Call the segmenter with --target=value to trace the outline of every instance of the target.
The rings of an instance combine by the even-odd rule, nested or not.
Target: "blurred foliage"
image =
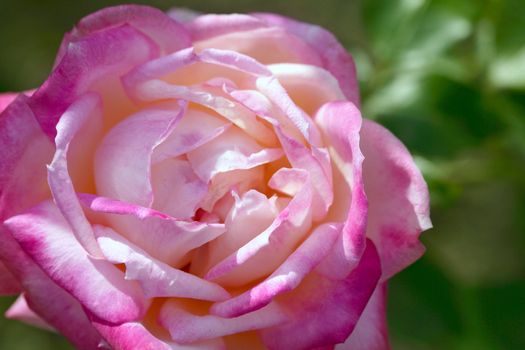
[[[279,1],[257,0],[235,1],[174,1],[147,1],[164,10],[176,5],[206,12],[237,12],[266,11],[277,12],[321,25],[332,31],[352,53],[356,60],[362,90],[363,114],[385,125],[401,139],[413,153],[429,184],[431,192],[434,229],[422,236],[428,250],[422,259],[394,278],[390,283],[389,324],[394,349],[439,350],[525,349],[525,5],[524,0],[435,0],[371,0]],[[48,73],[62,35],[82,16],[97,9],[120,1],[4,1],[0,2],[0,35],[3,49],[0,58],[0,91],[29,89],[40,84]],[[0,349],[67,349],[66,343],[57,336],[16,323],[2,320],[0,324]],[[4,311],[12,300],[4,299],[0,305],[0,311]]]

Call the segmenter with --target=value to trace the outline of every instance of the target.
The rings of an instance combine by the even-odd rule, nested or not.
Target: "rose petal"
[[[97,260],[91,259],[74,237],[69,226],[58,209],[51,202],[47,201],[21,215],[10,218],[4,222],[4,226],[8,229],[24,250],[55,282],[76,297],[85,308],[91,313],[102,320],[113,323],[119,323],[139,319],[145,311],[145,300],[139,286],[135,282],[125,281],[123,274],[120,270],[105,260]]]
[[[386,285],[379,285],[372,295],[367,305],[349,338],[344,343],[336,346],[335,350],[390,350],[388,336],[386,314]]]
[[[286,316],[278,305],[272,304],[253,312],[234,318],[223,318],[211,315],[201,316],[193,314],[185,309],[184,305],[172,300],[164,304],[161,310],[159,320],[162,325],[169,331],[173,340],[182,344],[190,344],[194,342],[210,339],[252,330],[274,326],[282,323],[286,320]]]
[[[213,301],[219,301],[224,300],[230,297],[229,293],[219,286],[215,284],[183,271],[174,268],[151,257],[144,251],[125,239],[110,228],[101,226],[95,226],[95,230],[102,250],[106,258],[114,264],[126,264],[126,280],[136,280],[140,283],[147,298],[160,297],[174,297],[195,299]]]
[[[21,293],[21,287],[19,283],[16,279],[0,260],[0,296],[5,295],[16,295]]]
[[[259,331],[265,345],[270,349],[310,349],[333,345],[345,341],[354,328],[376,286],[381,274],[379,257],[372,242],[368,240],[367,247],[360,262],[352,272],[344,280],[332,280],[311,273],[299,288],[289,293],[282,295],[278,302],[284,307],[289,318],[288,322],[276,327],[264,329]]]
[[[290,255],[282,265],[278,268],[265,280],[249,290],[229,300],[214,304],[210,310],[212,314],[223,317],[235,317],[258,309],[267,305],[277,296],[281,294],[295,289],[301,282],[326,256],[330,251],[340,234],[341,229],[341,225],[333,224],[323,224],[313,231],[309,237]]]
[[[80,194],[80,199],[82,203],[95,212],[106,213],[106,217],[116,231],[147,252],[152,256],[169,265],[181,267],[187,263],[186,254],[192,250],[214,239],[224,232],[224,225],[178,220],[153,210],[128,203],[122,202],[112,199],[85,194]]]
[[[94,257],[100,257],[101,254],[95,239],[92,229],[83,212],[77,198],[73,184],[69,175],[67,157],[70,144],[73,139],[89,119],[101,119],[101,101],[97,94],[93,93],[89,93],[84,95],[72,104],[61,117],[57,125],[57,132],[55,140],[56,150],[51,163],[48,167],[48,182],[55,202],[62,214],[71,226],[74,235],[84,249]]]
[[[219,281],[221,285],[238,286],[245,284],[250,281],[255,280],[271,273],[287,258],[294,249],[297,243],[301,240],[311,227],[311,216],[312,188],[308,175],[305,171],[298,169],[288,170],[288,172],[295,171],[302,184],[301,189],[287,206],[265,230],[235,252],[210,269],[204,278]],[[284,173],[280,170],[272,176],[278,178]],[[270,187],[274,183],[270,180]]]
[[[267,26],[263,21],[252,16],[243,14],[206,14],[197,17],[191,21],[184,24],[187,29],[191,34],[191,36],[194,41],[205,40],[216,36],[262,28]]]
[[[111,87],[106,93],[101,93],[106,107],[114,104],[115,89],[122,89],[118,86],[120,75],[141,63],[158,56],[158,46],[142,33],[128,25],[122,25],[93,33],[68,45],[63,57],[44,84],[40,87],[30,99],[29,104],[42,128],[51,139],[55,137],[56,131],[55,127],[60,117],[64,112],[78,97],[103,80],[103,84],[96,88]],[[118,113],[108,113],[109,117],[114,118],[127,109],[119,105],[122,110]]]
[[[329,220],[345,222],[338,244],[334,245],[334,250],[316,270],[325,276],[337,279],[343,279],[351,271],[358,262],[364,250],[368,206],[362,176],[362,170],[363,156],[360,150],[360,134],[362,119],[359,111],[351,102],[330,102],[321,107],[316,115],[315,120],[321,130],[334,165],[334,203],[328,215]]]
[[[193,168],[197,174],[203,181],[208,182],[219,173],[240,169],[248,169],[277,160],[283,156],[282,150],[277,148],[269,149],[263,149],[254,141],[238,130],[232,128],[214,140],[187,154],[187,156]]]
[[[0,114],[0,148],[2,152],[0,159],[0,219],[4,219],[10,216],[15,215],[39,202],[50,195],[47,183],[45,166],[51,160],[53,153],[53,145],[39,127],[33,113],[27,104],[28,98],[21,94]]]
[[[364,120],[361,135],[361,145],[365,159],[363,165],[363,175],[366,193],[370,204],[367,231],[367,236],[371,238],[377,246],[380,254],[383,270],[382,278],[386,279],[398,272],[416,260],[423,254],[424,248],[418,239],[421,232],[432,227],[429,216],[429,195],[427,186],[420,172],[407,149],[398,139],[387,130],[375,122]]]
[[[310,115],[314,115],[318,108],[325,103],[332,101],[341,100],[345,99],[338,82],[331,74],[322,68],[312,65],[302,64],[282,63],[280,64],[274,64],[267,66],[270,70],[277,78],[292,100],[307,113]]]
[[[0,113],[5,110],[5,109],[11,102],[15,100],[18,95],[18,93],[0,93]]]
[[[225,34],[198,41],[193,44],[198,52],[210,48],[235,51],[254,58],[258,61],[264,64],[269,64],[286,62],[291,63],[301,63],[321,66],[322,62],[319,54],[303,41],[294,35],[278,27],[271,27],[267,28],[258,28],[247,31],[242,31],[232,32]]]
[[[195,149],[209,142],[224,133],[231,125],[210,113],[189,108],[168,137],[159,145],[155,149],[152,158],[152,163],[157,163],[165,159],[177,157]]]
[[[194,216],[197,209],[206,196],[208,191],[208,185],[198,178],[188,161],[177,159],[167,159],[151,168],[152,176],[151,182],[153,187],[154,199],[153,208],[168,215],[181,219],[190,219]]]
[[[151,185],[151,171],[150,167],[153,149],[163,142],[174,127],[176,122],[182,117],[185,108],[174,104],[146,108],[129,117],[112,128],[106,136],[96,152],[95,161],[95,176],[98,193],[103,196],[113,198],[147,207],[151,206],[153,202],[153,191]]]
[[[324,67],[337,78],[342,89],[349,101],[359,106],[359,89],[356,74],[355,64],[351,56],[344,47],[340,44],[332,33],[319,26],[297,21],[284,16],[266,13],[259,13],[253,15],[262,20],[269,25],[281,27],[302,39],[315,50],[317,51],[322,60]]]
[[[20,246],[4,228],[0,225],[0,256],[23,287],[25,297],[29,306],[49,324],[70,340],[75,347],[81,350],[91,350],[96,348],[101,339],[99,334],[92,327],[81,305],[68,293],[53,282],[34,262],[31,258],[24,253]]]
[[[53,327],[51,326],[30,309],[27,303],[25,296],[21,294],[5,313],[6,318],[13,319],[20,321],[29,325],[35,326],[43,329],[53,331]]]

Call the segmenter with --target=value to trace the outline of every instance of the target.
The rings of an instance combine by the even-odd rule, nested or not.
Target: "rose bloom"
[[[117,6],[87,16],[64,38],[51,74],[35,92],[0,95],[0,223],[0,293],[20,295],[6,316],[61,332],[77,349],[387,349],[386,310],[386,280],[421,256],[424,249],[418,239],[421,231],[430,228],[427,186],[406,148],[386,129],[361,117],[355,68],[351,57],[329,31],[274,14],[197,15],[186,10],[166,13],[146,6]]]

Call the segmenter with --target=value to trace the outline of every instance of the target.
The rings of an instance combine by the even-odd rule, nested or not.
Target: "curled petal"
[[[196,315],[185,309],[184,305],[180,304],[175,301],[169,301],[161,308],[160,318],[160,322],[170,333],[173,340],[182,344],[190,344],[194,342],[210,339],[252,330],[275,326],[286,321],[286,316],[280,307],[275,304],[271,304],[259,310],[234,318],[223,318],[211,315],[201,316]]]
[[[146,297],[175,297],[214,301],[219,301],[224,300],[230,297],[229,293],[219,286],[215,284],[183,271],[174,268],[151,257],[144,251],[130,242],[108,227],[96,226],[95,228],[99,243],[106,258],[114,264],[126,264],[126,279],[131,280],[137,280],[141,285]]]
[[[259,284],[247,291],[229,300],[214,304],[211,309],[212,314],[224,317],[235,317],[258,309],[265,306],[271,302],[273,298],[281,294],[295,289],[301,282],[327,255],[340,234],[341,229],[340,225],[332,224],[323,224],[313,231],[309,237],[287,258],[285,262],[274,271],[269,277]]]
[[[153,191],[151,185],[151,159],[154,148],[163,142],[173,129],[176,123],[183,115],[185,108],[175,105],[160,106],[147,108],[129,117],[111,129],[99,147],[95,157],[95,176],[98,193],[104,196],[117,199],[147,207],[151,206],[153,202]]]
[[[289,318],[288,322],[278,326],[265,329],[259,331],[265,345],[270,349],[312,349],[344,342],[354,329],[374,290],[381,274],[379,257],[372,242],[368,240],[367,247],[360,262],[352,272],[344,280],[333,280],[311,273],[298,289],[283,295],[278,302],[283,305]]]
[[[51,202],[47,201],[21,215],[15,216],[5,221],[4,225],[10,232],[24,250],[55,282],[70,293],[92,314],[102,320],[112,323],[117,323],[135,320],[141,317],[145,313],[146,302],[139,286],[135,282],[125,281],[123,273],[110,263],[104,260],[91,259],[74,237],[69,226],[58,209]]]
[[[383,280],[388,278],[416,260],[423,254],[424,248],[418,239],[421,232],[432,227],[429,216],[429,195],[427,186],[420,172],[407,149],[393,134],[375,122],[364,121],[362,131],[362,150],[365,157],[363,165],[363,175],[366,193],[370,203],[367,230],[367,236],[374,241],[381,256],[383,271]]]

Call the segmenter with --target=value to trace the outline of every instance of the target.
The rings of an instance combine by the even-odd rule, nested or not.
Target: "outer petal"
[[[108,7],[87,16],[80,21],[73,32],[72,37],[86,36],[97,31],[124,24],[129,24],[135,28],[146,34],[156,42],[162,48],[165,53],[170,53],[181,49],[190,46],[191,42],[189,34],[185,28],[159,9],[147,6],[135,5],[119,5],[121,6]]]
[[[28,324],[34,326],[44,329],[49,330],[54,330],[53,328],[35,313],[31,309],[28,305],[25,297],[22,293],[17,299],[14,304],[12,304],[5,314],[6,318],[14,319]]]
[[[334,221],[344,221],[344,226],[338,244],[334,245],[333,251],[318,268],[318,272],[333,278],[342,279],[351,271],[358,262],[364,250],[368,206],[363,184],[362,168],[363,156],[359,147],[362,119],[359,111],[351,102],[332,102],[324,105],[317,113],[315,119],[327,144],[334,167],[334,202],[327,219]]]
[[[16,214],[50,196],[49,190],[47,185],[45,165],[50,162],[53,152],[53,145],[42,132],[31,110],[27,104],[28,98],[20,94],[0,115],[0,147],[1,151],[0,162],[0,220]]]
[[[79,96],[92,88],[98,82],[103,79],[105,87],[110,86],[114,89],[115,83],[119,81],[119,77],[125,72],[139,64],[157,56],[159,51],[157,45],[144,35],[128,25],[122,25],[97,32],[73,42],[68,45],[63,57],[47,80],[35,93],[30,99],[29,104],[34,112],[43,130],[50,138],[54,138],[56,131],[55,127],[59,118],[69,106]],[[104,103],[105,107],[111,105],[115,95],[114,91],[108,91],[108,94],[100,94],[109,98]]]
[[[378,286],[369,301],[358,322],[349,338],[342,344],[336,346],[334,350],[386,350],[390,349],[388,337],[386,314],[386,283]]]
[[[184,23],[185,27],[189,30],[191,36],[194,41],[205,40],[216,36],[239,32],[252,30],[267,27],[264,21],[252,16],[244,14],[206,14],[197,17],[191,21]]]
[[[19,283],[11,273],[0,260],[0,296],[5,295],[15,295],[21,293],[21,288]]]
[[[270,349],[309,349],[333,345],[345,341],[354,328],[376,286],[381,274],[379,257],[373,243],[368,241],[367,247],[360,262],[354,270],[343,280],[331,280],[317,275],[311,274],[298,289],[288,294],[283,295],[279,302],[284,305],[290,320],[282,325],[260,331],[264,343]]]
[[[4,224],[22,247],[51,278],[78,299],[83,306],[96,317],[107,322],[114,323],[126,322],[140,318],[145,310],[146,302],[140,288],[136,282],[125,281],[123,273],[110,263],[104,260],[94,260],[90,258],[75,238],[69,226],[56,207],[49,200],[23,214],[7,219]]]
[[[253,15],[265,21],[269,25],[274,25],[283,28],[301,38],[314,49],[316,50],[321,57],[324,67],[338,79],[340,86],[348,99],[359,107],[359,91],[355,66],[352,58],[346,50],[337,40],[332,33],[319,26],[297,21],[286,17],[274,14],[262,13]]]
[[[0,225],[0,255],[14,275],[20,282],[25,292],[25,297],[30,308],[38,314],[45,321],[69,339],[79,350],[91,350],[97,347],[101,339],[100,335],[93,328],[80,304],[68,293],[58,286],[24,253],[19,245],[4,228]]]
[[[362,148],[365,158],[363,165],[363,174],[366,192],[369,202],[369,216],[367,230],[367,236],[374,241],[381,256],[383,272],[383,280],[388,278],[416,260],[422,255],[424,248],[418,239],[421,231],[429,229],[431,225],[429,214],[429,196],[427,186],[420,172],[407,149],[398,139],[387,130],[375,122],[365,120],[361,133],[362,139]]]
[[[0,114],[18,95],[18,93],[0,93]]]

